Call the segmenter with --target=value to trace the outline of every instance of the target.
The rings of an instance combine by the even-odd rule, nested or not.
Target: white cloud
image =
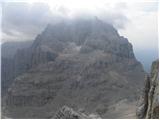
[[[112,23],[118,30],[120,34],[128,38],[131,43],[133,44],[134,48],[139,49],[157,49],[158,37],[158,30],[157,26],[158,22],[157,13],[158,6],[157,5],[157,1],[153,0],[149,2],[127,2],[124,0],[122,2],[118,2],[115,0],[112,2],[105,0],[47,0],[40,0],[44,4],[40,3],[33,3],[38,1],[36,0],[28,0],[27,3],[21,2],[17,2],[14,4],[9,2],[4,4],[2,8],[4,12],[2,19],[3,31],[7,35],[3,35],[3,40],[11,40],[8,38],[12,38],[16,40],[20,39],[18,40],[34,39],[35,36],[45,28],[46,24],[51,21],[54,22],[64,18],[74,18],[80,16],[87,16],[92,15],[100,17],[103,20]],[[18,0],[21,1],[27,1],[23,0]],[[20,37],[23,35],[25,37]],[[21,34],[14,34],[19,33]]]
[[[132,4],[128,4],[128,8],[126,14],[126,15],[130,21],[126,24],[126,28],[124,29],[119,30],[120,33],[128,38],[133,45],[135,49],[142,49],[140,50],[149,49],[154,49],[158,50],[158,17],[157,4],[151,3],[136,3]],[[152,11],[147,11],[150,9]]]

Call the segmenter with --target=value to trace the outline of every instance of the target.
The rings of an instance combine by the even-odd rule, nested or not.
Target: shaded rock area
[[[132,46],[127,39],[119,35],[117,30],[113,26],[98,19],[94,18],[95,19],[81,19],[61,22],[54,25],[49,24],[43,32],[37,36],[33,43],[30,47],[18,51],[15,55],[15,62],[16,66],[15,73],[17,76],[12,84],[7,91],[7,95],[4,97],[3,101],[4,110],[2,111],[4,115],[10,118],[50,118],[61,108],[65,105],[70,107],[76,111],[80,108],[86,111],[90,116],[93,112],[97,114],[102,118],[110,118],[113,116],[123,118],[125,113],[119,112],[118,114],[118,110],[123,110],[123,108],[116,105],[117,109],[114,112],[110,111],[110,107],[114,109],[114,105],[121,101],[126,105],[125,110],[129,109],[130,107],[135,105],[130,103],[136,100],[144,81],[144,77],[145,73],[140,62],[137,61],[134,55]],[[109,116],[108,112],[113,114]]]
[[[29,48],[27,47],[31,46],[32,42],[33,44],[33,39],[32,41],[30,40],[26,40],[28,41],[17,41],[13,42],[9,41],[11,42],[6,42],[2,43],[1,48],[1,56],[4,58],[11,58],[12,59],[16,53],[18,49],[19,51],[20,49]]]
[[[15,63],[17,63],[16,56],[15,56],[19,50],[23,50],[22,49],[30,47],[33,41],[18,41],[14,42],[6,42],[1,45],[1,92],[3,97],[5,95],[7,90],[12,83],[15,77],[19,75],[15,72],[18,69],[16,68],[20,66]]]
[[[7,91],[7,90],[13,81],[14,77],[14,64],[13,59],[7,58],[2,57],[1,60],[1,92],[3,97]]]
[[[142,96],[141,96],[137,110],[137,117],[140,118],[154,119],[158,119],[159,117],[159,61],[157,60],[152,63],[151,71],[150,75],[146,76],[145,82],[145,86],[143,90]]]

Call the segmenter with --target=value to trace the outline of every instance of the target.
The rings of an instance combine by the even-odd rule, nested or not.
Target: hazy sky
[[[63,19],[74,19],[80,16],[86,17],[89,16],[97,16],[104,21],[109,22],[115,26],[120,34],[128,38],[134,47],[135,53],[137,49],[142,51],[147,50],[153,51],[158,53],[158,0],[138,0],[136,3],[136,0],[129,0],[131,2],[127,2],[128,0],[118,0],[123,2],[117,2],[117,0],[11,0],[1,0],[2,16],[2,37],[3,41],[24,40],[29,40],[34,39],[36,35],[42,31],[49,22],[55,23]]]
[[[158,40],[158,2],[151,0],[148,2],[117,2],[113,0],[113,2],[109,2],[106,0],[52,0],[46,2],[36,3],[35,0],[27,0],[27,2],[9,2],[5,1],[2,5],[2,28],[3,32],[2,36],[4,41],[17,40],[23,40],[32,39],[45,27],[47,23],[51,21],[53,22],[58,20],[61,18],[72,18],[76,17],[80,15],[82,16],[95,15],[101,19],[105,21],[111,22],[118,30],[120,34],[128,38],[136,48],[145,48],[143,47],[157,48]]]

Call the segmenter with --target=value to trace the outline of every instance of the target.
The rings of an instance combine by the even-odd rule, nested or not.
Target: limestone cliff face
[[[157,60],[152,63],[152,66],[150,76],[147,76],[145,80],[145,85],[143,93],[140,100],[139,105],[137,109],[137,117],[139,118],[156,119],[154,118],[158,119],[159,117],[159,61]]]
[[[138,93],[138,91],[143,83],[144,75],[144,71],[141,64],[135,59],[132,46],[127,39],[119,35],[117,31],[113,26],[98,19],[93,19],[91,20],[83,20],[67,21],[53,25],[48,25],[46,29],[41,34],[37,36],[35,40],[29,49],[21,50],[16,54],[17,66],[16,74],[22,74],[16,78],[8,90],[8,92],[5,101],[5,110],[6,116],[13,118],[48,118],[63,106],[66,105],[76,110],[79,108],[85,109],[89,113],[98,113],[103,118],[107,111],[108,106],[109,106],[125,99],[129,101],[136,100]]]

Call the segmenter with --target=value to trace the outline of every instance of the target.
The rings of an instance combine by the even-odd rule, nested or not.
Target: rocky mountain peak
[[[104,53],[109,53],[123,57],[130,58],[134,58],[134,56],[132,46],[128,41],[127,39],[119,35],[116,29],[111,25],[102,21],[97,18],[92,18],[94,19],[82,19],[67,21],[56,24],[55,25],[49,24],[43,32],[39,35],[37,37],[35,41],[32,46],[33,50],[34,49],[41,46],[49,47],[47,48],[54,52],[58,53],[62,52],[65,48],[67,46],[72,42],[81,47],[80,52],[83,53],[91,52],[95,50],[100,50],[106,52]]]
[[[6,113],[8,117],[15,118],[48,118],[55,112],[64,105],[72,107],[76,112],[78,108],[84,109],[88,113],[98,113],[102,118],[107,117],[108,119],[107,109],[113,108],[118,106],[114,106],[117,101],[128,101],[127,105],[137,98],[138,91],[143,83],[144,75],[144,71],[141,64],[135,59],[132,46],[127,39],[119,35],[117,31],[113,26],[102,21],[96,18],[92,19],[82,19],[66,21],[53,25],[48,25],[44,31],[37,36],[30,48],[19,50],[15,56],[16,73],[17,73],[13,83],[9,88],[5,100]],[[116,114],[116,109],[115,111],[111,114]],[[24,111],[30,111],[27,113]]]

